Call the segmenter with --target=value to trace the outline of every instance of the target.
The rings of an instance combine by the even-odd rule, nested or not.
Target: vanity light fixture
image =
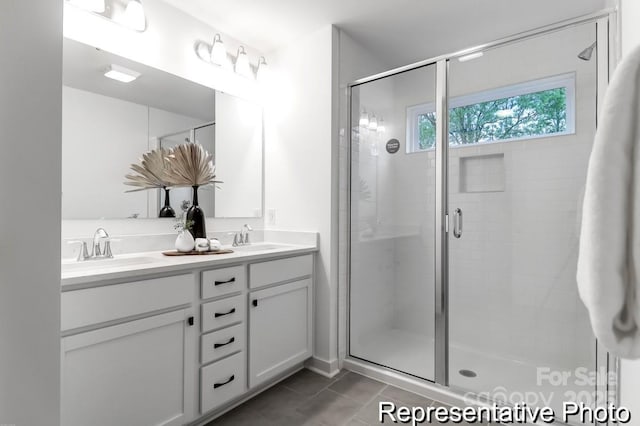
[[[69,0],[69,3],[84,10],[97,13],[105,13],[105,0]]]
[[[359,125],[361,127],[368,127],[369,123],[369,116],[366,111],[366,110],[363,109],[361,115],[360,114]]]
[[[259,81],[264,81],[267,79],[269,70],[268,65],[264,56],[261,56],[258,61],[257,69],[256,74],[256,79]]]
[[[211,51],[210,47],[207,43],[200,41],[198,42],[197,42],[195,46],[195,50],[197,55],[201,60],[205,62],[210,63],[212,62]]]
[[[378,120],[377,127],[377,132],[382,133],[384,133],[386,130],[384,123],[384,121],[382,117]]]
[[[222,66],[227,64],[228,62],[227,52],[223,42],[222,42],[220,34],[215,34],[210,54],[210,61],[214,64]]]
[[[239,46],[235,60],[231,61],[223,42],[219,33],[216,33],[214,37],[211,45],[201,40],[196,41],[194,48],[197,56],[203,61],[212,64],[220,66],[236,73],[246,78],[264,81],[268,76],[268,66],[265,57],[261,56],[256,67],[254,67],[250,64],[248,55],[244,46]]]
[[[244,46],[239,46],[238,51],[235,62],[235,67],[234,69],[236,73],[243,76],[247,78],[251,78],[253,76],[250,64]]]
[[[378,123],[375,114],[371,114],[370,118],[369,116],[369,121],[368,126],[367,126],[369,130],[376,131],[378,127]]]
[[[126,26],[134,30],[139,31],[144,31],[146,28],[146,19],[143,6],[140,0],[129,0],[125,11],[123,16],[122,23]]]
[[[466,55],[464,55],[458,58],[459,63],[460,62],[464,62],[479,58],[483,56],[483,52],[479,51],[481,52],[477,52]]]
[[[147,23],[146,18],[141,0],[66,0],[66,2],[83,10],[89,13],[123,26],[135,31],[142,32],[146,31]]]
[[[133,81],[137,79],[141,75],[140,73],[118,65],[111,64],[104,74],[104,76],[124,83],[128,83]]]

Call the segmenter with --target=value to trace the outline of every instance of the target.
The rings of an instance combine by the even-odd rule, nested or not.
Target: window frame
[[[566,116],[566,130],[561,132],[517,137],[463,145],[450,145],[451,148],[465,147],[489,144],[510,142],[522,140],[561,136],[575,134],[576,108],[575,96],[576,72],[571,72],[529,81],[450,98],[448,109],[467,106],[480,103],[561,88],[565,88]],[[435,112],[435,101],[406,107],[406,154],[426,152],[436,148],[419,149],[419,116],[421,115]]]

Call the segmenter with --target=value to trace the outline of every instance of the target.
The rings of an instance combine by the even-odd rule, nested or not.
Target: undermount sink
[[[268,251],[272,250],[285,249],[291,246],[285,244],[263,243],[258,243],[256,244],[252,244],[234,247],[231,248],[235,251],[253,252],[256,251]]]
[[[62,263],[62,272],[70,272],[92,270],[116,268],[125,266],[140,265],[157,262],[158,260],[152,257],[129,257],[125,258],[101,259],[96,259],[79,262]]]

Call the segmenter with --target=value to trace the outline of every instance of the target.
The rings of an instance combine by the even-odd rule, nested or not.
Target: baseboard
[[[426,383],[425,381],[410,377],[406,375],[375,366],[353,359],[347,358],[344,362],[343,368],[357,373],[420,395],[430,399],[450,405],[459,405],[468,402],[459,395],[453,392],[448,388],[432,383]]]
[[[332,378],[336,376],[340,371],[339,364],[338,360],[327,361],[317,357],[313,357],[305,361],[304,367],[316,373],[328,378]]]

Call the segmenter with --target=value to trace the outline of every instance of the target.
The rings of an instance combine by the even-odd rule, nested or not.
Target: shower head
[[[596,42],[593,42],[590,46],[586,48],[578,54],[578,58],[585,61],[589,61],[591,59],[593,52],[596,47]]]

